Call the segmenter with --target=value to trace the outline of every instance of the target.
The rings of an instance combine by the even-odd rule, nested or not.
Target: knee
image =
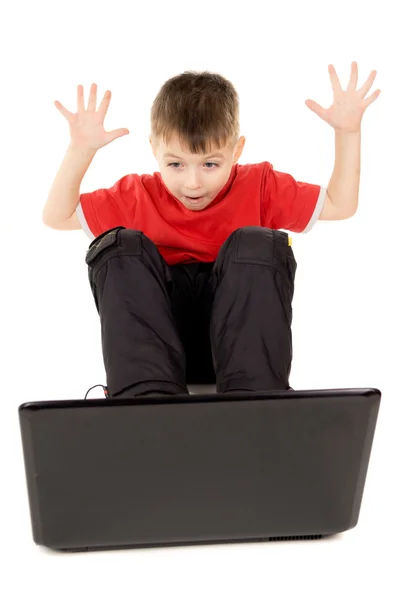
[[[120,226],[106,231],[101,234],[92,241],[86,253],[86,262],[89,266],[93,265],[94,261],[101,259],[108,258],[117,252],[117,249],[122,246],[127,248],[134,254],[141,254],[142,238],[145,237],[141,231],[127,228]]]
[[[265,239],[272,239],[274,230],[267,228],[259,226],[246,226],[237,229],[227,238],[226,243],[235,244],[239,244],[243,242],[245,245],[249,245],[256,246],[260,243]]]
[[[245,256],[249,259],[259,256],[263,257],[271,252],[274,242],[275,234],[274,230],[258,226],[246,226],[235,230],[226,240],[222,248],[223,252],[228,252],[232,250],[235,256],[244,260]]]
[[[223,270],[233,264],[245,264],[274,266],[279,267],[281,263],[286,263],[292,255],[291,249],[288,245],[288,234],[282,231],[275,230],[268,228],[257,226],[247,226],[235,230],[227,239],[221,247],[216,262],[217,266],[217,270]]]

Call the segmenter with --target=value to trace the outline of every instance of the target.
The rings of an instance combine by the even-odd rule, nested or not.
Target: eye
[[[211,165],[215,167],[216,167],[220,166],[216,163],[210,162],[206,162],[205,165]],[[166,166],[170,167],[174,167],[175,165],[179,165],[182,163],[175,162],[174,163],[170,163]]]

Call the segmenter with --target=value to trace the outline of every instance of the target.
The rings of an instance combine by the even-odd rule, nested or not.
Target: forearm
[[[360,176],[360,168],[361,132],[350,133],[335,131],[335,160],[334,169],[327,190],[329,196],[333,205],[340,211],[342,215],[349,217],[353,215],[357,209],[358,203]]]
[[[48,198],[43,210],[42,217],[44,223],[50,226],[64,221],[71,217],[79,204],[80,196],[80,188],[83,178],[95,155],[95,150],[74,146],[71,144],[68,148],[65,156],[57,174],[53,182]]]

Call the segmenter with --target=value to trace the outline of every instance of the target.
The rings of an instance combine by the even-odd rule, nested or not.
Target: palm
[[[84,93],[83,86],[79,85],[77,89],[77,113],[71,113],[59,102],[55,100],[55,105],[68,121],[70,129],[71,140],[73,144],[97,150],[114,140],[130,132],[126,129],[122,128],[107,132],[104,128],[104,120],[109,107],[111,96],[111,92],[107,90],[101,103],[97,111],[96,109],[97,99],[97,84],[92,84],[88,101],[87,110],[84,104]]]
[[[379,89],[374,92],[367,98],[365,97],[372,86],[376,76],[376,71],[372,71],[368,78],[361,88],[357,89],[358,75],[358,67],[356,62],[352,63],[351,75],[347,89],[343,90],[333,65],[329,65],[329,73],[332,85],[333,93],[333,104],[327,109],[321,106],[313,100],[306,100],[306,105],[314,112],[329,124],[337,131],[351,132],[359,132],[363,115],[367,107],[376,100],[380,93]]]
[[[71,136],[77,143],[91,142],[94,146],[101,145],[106,141],[106,132],[101,117],[96,113],[89,113],[85,112],[83,113],[79,113],[73,114],[69,120],[69,123]]]

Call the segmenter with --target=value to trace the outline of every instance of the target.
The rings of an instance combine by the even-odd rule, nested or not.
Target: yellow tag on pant
[[[291,246],[292,246],[292,239],[289,235],[288,237],[288,245]]]

